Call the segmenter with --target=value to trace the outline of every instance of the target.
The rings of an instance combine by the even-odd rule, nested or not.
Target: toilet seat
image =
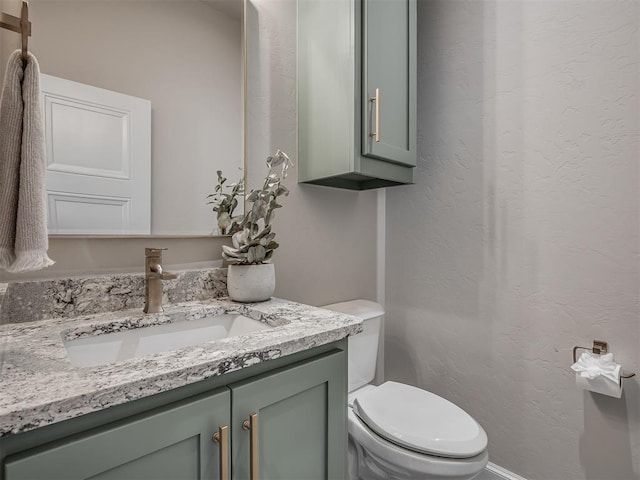
[[[397,478],[423,478],[444,480],[465,479],[472,478],[484,469],[488,463],[488,454],[487,450],[471,458],[458,459],[446,458],[415,452],[399,446],[386,440],[369,429],[354,412],[352,408],[348,408],[348,430],[350,438],[358,445],[365,450],[369,456],[375,459],[376,463],[386,471],[394,471]]]
[[[435,394],[412,386],[395,382],[386,382],[379,386],[366,389],[358,393],[353,400],[353,411],[369,429],[388,441],[401,447],[423,454],[455,459],[475,457],[485,451],[487,446],[487,436],[483,429],[474,419],[458,406]]]

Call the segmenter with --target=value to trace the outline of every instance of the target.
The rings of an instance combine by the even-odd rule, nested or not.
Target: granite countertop
[[[240,304],[224,299],[168,304],[163,313],[144,315],[139,309],[109,313],[4,325],[0,325],[0,437],[19,433],[166,391],[266,361],[336,341],[362,331],[361,320],[355,317],[288,301],[276,299],[256,304]],[[63,341],[147,326],[201,318],[222,313],[237,313],[266,323],[273,327],[248,334],[95,367],[74,367],[69,363]]]

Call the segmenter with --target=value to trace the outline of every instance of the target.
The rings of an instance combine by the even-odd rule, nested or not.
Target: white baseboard
[[[483,472],[477,477],[476,476],[476,480],[526,480],[525,478],[518,475],[490,462],[489,463]]]

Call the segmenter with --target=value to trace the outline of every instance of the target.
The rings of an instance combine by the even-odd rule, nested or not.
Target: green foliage
[[[222,174],[222,171],[217,170],[217,184],[213,193],[206,197],[213,199],[206,204],[213,204],[212,210],[217,213],[217,233],[221,235],[232,234],[239,230],[239,223],[242,219],[242,215],[233,217],[233,213],[238,205],[238,201],[237,197],[244,195],[244,178],[242,178],[236,183],[228,185],[224,185],[227,180]],[[231,191],[228,193],[223,192],[225,188]]]
[[[294,164],[284,152],[278,150],[273,156],[268,156],[266,162],[268,169],[262,188],[251,190],[246,200],[248,204],[245,215],[241,219],[232,237],[233,246],[223,246],[223,256],[230,264],[256,264],[263,263],[271,258],[275,249],[280,245],[274,241],[275,234],[272,230],[271,223],[275,215],[275,210],[282,207],[277,201],[279,197],[288,195],[289,191],[281,182],[286,178],[288,169]]]

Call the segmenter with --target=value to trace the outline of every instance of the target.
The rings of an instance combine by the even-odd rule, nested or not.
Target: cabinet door
[[[405,165],[416,166],[416,0],[363,0],[363,71],[362,104],[363,108],[362,135],[362,155],[393,161]]]
[[[219,479],[219,445],[212,442],[212,436],[220,426],[229,425],[230,413],[230,392],[226,389],[158,409],[146,414],[121,421],[95,432],[79,435],[7,458],[5,465],[5,480],[30,479],[63,479],[67,480],[86,479],[113,480],[136,479],[160,480]]]
[[[346,361],[344,351],[336,351],[314,360],[308,361],[243,382],[231,385],[232,397],[232,434],[233,480],[245,480],[251,478],[251,436],[257,434],[257,479],[266,480],[344,479],[346,470]],[[250,414],[257,414],[253,432],[242,428],[243,422],[249,419]]]

